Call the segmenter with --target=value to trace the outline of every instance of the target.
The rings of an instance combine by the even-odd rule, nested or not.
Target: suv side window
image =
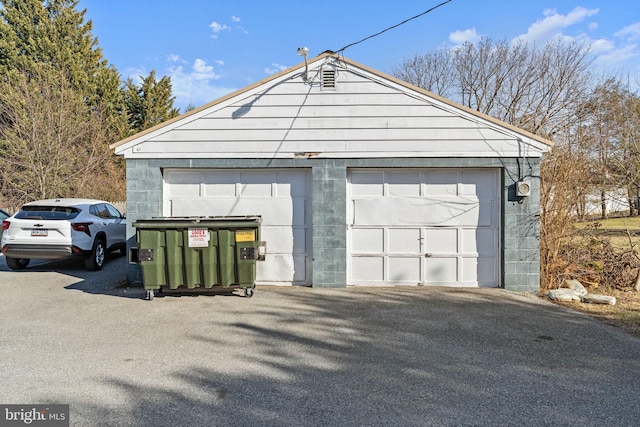
[[[105,204],[105,208],[106,207],[108,212],[109,212],[110,217],[114,219],[118,219],[122,217],[121,213],[113,206],[109,204]]]
[[[90,212],[94,215],[100,218],[107,219],[111,218],[108,210],[105,204],[98,204],[91,206]]]

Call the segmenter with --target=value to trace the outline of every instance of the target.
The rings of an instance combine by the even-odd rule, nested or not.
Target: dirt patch
[[[557,304],[583,313],[612,325],[640,339],[640,293],[632,290],[612,290],[614,289],[599,293],[616,297],[616,305],[591,304],[576,302],[554,302]]]

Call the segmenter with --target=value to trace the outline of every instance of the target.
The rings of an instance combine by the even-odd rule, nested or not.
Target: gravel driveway
[[[292,287],[258,287],[252,299],[230,294],[156,296],[153,302],[144,301],[144,289],[115,287],[125,278],[126,258],[110,258],[101,272],[85,272],[81,263],[63,262],[36,265],[21,272],[9,272],[0,256],[0,404],[69,403],[72,426],[459,426],[531,425],[634,426],[639,424],[640,341],[610,326],[526,295],[497,290],[422,288],[354,288],[327,290]]]

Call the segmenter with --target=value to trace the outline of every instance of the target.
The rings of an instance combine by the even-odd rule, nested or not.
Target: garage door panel
[[[301,197],[306,198],[309,193],[309,185],[307,179],[301,179],[301,172],[296,171],[294,172],[280,172],[278,175],[278,180],[276,186],[276,196],[279,197],[289,196],[294,197]]]
[[[247,171],[239,173],[238,181],[240,189],[240,195],[246,197],[252,197],[263,198],[272,196],[272,186],[277,180],[277,176],[276,172],[270,171]]]
[[[256,263],[256,281],[262,284],[271,282],[280,283],[305,283],[306,279],[306,255],[273,254],[267,253],[267,261]]]
[[[301,255],[293,255],[294,269],[293,271],[292,282],[305,284],[307,280],[307,273],[308,269],[307,262],[308,258],[303,254]]]
[[[205,184],[203,187],[203,197],[237,197],[237,187],[235,182],[231,182],[229,183],[225,183]],[[180,197],[181,196],[185,197],[181,193]]]
[[[381,172],[354,172],[351,176],[351,190],[353,195],[358,196],[383,196],[384,180],[384,174]]]
[[[492,198],[495,194],[494,176],[491,174],[487,174],[486,171],[464,171],[462,174],[461,195],[475,195],[481,198]]]
[[[367,254],[368,253],[382,253],[384,250],[384,230],[380,228],[362,228],[352,230],[353,251],[359,253]]]
[[[391,225],[435,225],[439,226],[462,225],[477,225],[481,217],[482,223],[491,222],[490,216],[492,211],[491,207],[480,209],[478,200],[455,200],[416,198],[405,199],[399,198],[382,198],[378,199],[357,199],[353,201],[354,223],[362,226],[389,224],[390,218],[394,219]]]
[[[462,229],[462,252],[469,254],[495,255],[496,251],[497,241],[496,230],[492,228],[479,228],[475,229]]]
[[[445,257],[439,258],[426,258],[425,263],[425,281],[429,283],[451,283],[459,281],[457,272],[458,268],[458,261],[456,257],[445,258]]]
[[[202,183],[203,183],[203,197],[238,197],[238,183],[240,179],[240,173],[231,173],[227,172],[223,174],[214,174],[210,172],[205,172]]]
[[[419,253],[421,249],[421,230],[418,228],[403,229],[405,228],[389,228],[387,231],[387,235],[388,243],[386,252],[391,254],[398,253]]]
[[[353,279],[354,283],[361,283],[380,284],[384,283],[384,259],[382,256],[376,257],[371,256],[369,257],[354,257],[352,261],[354,274]]]
[[[387,174],[388,177],[387,182],[389,195],[400,197],[419,197],[421,190],[421,174],[418,172],[404,172],[401,171],[397,172],[391,172]]]
[[[212,199],[209,200],[180,198],[171,200],[171,210],[169,214],[171,216],[205,216],[228,215],[220,209],[220,205],[216,205]]]
[[[290,226],[293,224],[294,212],[294,206],[290,200],[282,199],[259,199],[255,200],[240,198],[235,200],[235,207],[231,212],[239,212],[235,214],[247,215],[251,212],[259,211],[264,223],[270,226],[275,226],[286,225]]]
[[[459,175],[457,171],[453,170],[453,171],[440,170],[438,171],[428,171],[424,173],[425,178],[424,189],[424,194],[427,194],[431,196],[457,196],[458,190]]]
[[[174,199],[172,205],[172,215],[201,216],[234,216],[261,215],[264,224],[273,225],[292,225],[294,216],[294,204],[290,200],[282,199],[270,199],[266,200],[218,198],[185,199],[181,198],[179,199]],[[297,203],[302,209],[304,213],[304,200]],[[303,221],[303,214],[297,213],[301,217],[298,221]]]
[[[427,228],[425,231],[425,244],[426,252],[433,254],[450,254],[458,252],[458,229],[454,228]]]
[[[480,201],[479,206],[477,213],[477,221],[474,223],[470,223],[468,222],[460,224],[465,226],[469,225],[486,226],[486,227],[495,226],[497,221],[497,214],[496,205],[495,201],[489,200],[484,201]]]
[[[291,227],[275,226],[261,226],[261,239],[267,243],[267,249],[270,254],[305,254],[307,246],[307,230],[303,228],[293,229]]]
[[[479,283],[495,283],[497,280],[497,273],[493,257],[480,257],[476,258],[463,258],[463,275],[462,279],[464,282]]]
[[[420,265],[421,259],[418,257],[396,257],[390,256],[388,259],[388,274],[387,281],[394,284],[416,284],[420,283]]]
[[[200,197],[200,184],[198,180],[194,179],[193,173],[181,173],[177,172],[171,174],[170,177],[169,196],[190,197]]]
[[[241,185],[240,195],[243,197],[248,197],[263,198],[266,196],[271,196],[272,192],[272,187],[271,183],[267,182],[259,182],[249,183],[243,182]]]
[[[291,203],[293,208],[292,225],[295,226],[305,226],[307,223],[310,216],[310,201],[307,199],[298,198],[294,198]]]

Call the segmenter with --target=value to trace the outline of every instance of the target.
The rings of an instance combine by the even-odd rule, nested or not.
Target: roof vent
[[[336,70],[328,68],[330,69],[322,69],[322,90],[336,90]]]

